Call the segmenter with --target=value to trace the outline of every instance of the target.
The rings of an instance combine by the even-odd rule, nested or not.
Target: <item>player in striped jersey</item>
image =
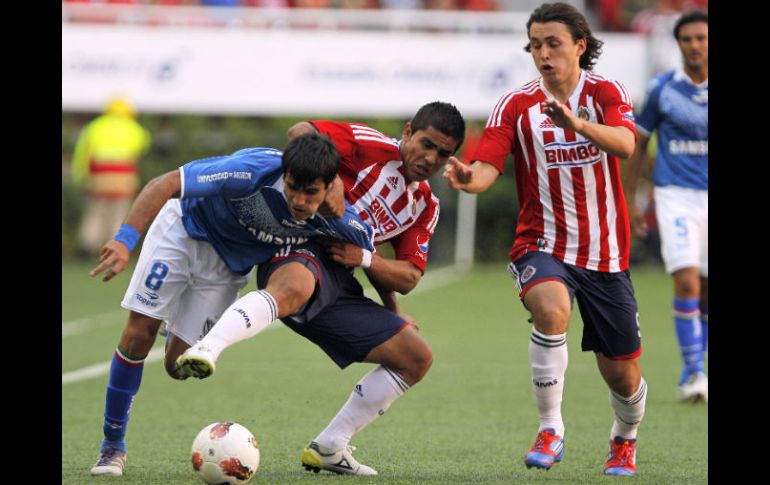
[[[639,135],[634,156],[630,159],[627,174],[627,188],[632,229],[637,236],[646,237],[647,227],[634,199],[639,176],[647,155],[647,147],[652,131],[658,130],[657,157],[653,172],[654,194],[657,221],[661,236],[661,252],[667,273],[672,274],[674,282],[673,314],[676,333],[684,365],[678,384],[679,397],[684,401],[705,402],[708,398],[708,380],[704,367],[704,357],[708,342],[708,13],[694,11],[679,18],[673,31],[683,56],[684,67],[658,76],[650,84],[646,105],[636,121]]]
[[[584,324],[582,350],[595,352],[600,373],[609,386],[610,403],[616,415],[610,434],[610,450],[603,473],[614,475],[635,475],[636,433],[644,413],[647,388],[639,367],[641,348],[636,301],[627,267],[629,254],[629,225],[620,177],[619,157],[629,157],[634,149],[635,131],[631,100],[622,84],[591,72],[603,44],[593,36],[584,16],[570,4],[558,3],[538,6],[527,22],[529,42],[524,50],[531,53],[541,77],[503,96],[492,111],[470,167],[452,157],[444,175],[451,187],[473,193],[485,191],[497,179],[509,154],[513,156],[520,209],[509,268],[516,281],[523,304],[531,314],[532,329],[529,348],[533,387],[540,418],[537,440],[525,458],[526,466],[547,469],[563,458],[564,434],[561,405],[567,360],[566,334],[573,301],[576,297]]]
[[[352,458],[349,445],[352,436],[385,412],[392,403],[423,378],[432,364],[432,352],[412,318],[400,312],[394,292],[406,294],[420,281],[427,263],[429,242],[438,220],[440,202],[432,193],[427,180],[441,168],[462,143],[466,125],[459,111],[448,103],[434,102],[423,106],[405,126],[402,139],[397,141],[364,124],[323,121],[302,122],[289,129],[289,138],[308,133],[320,133],[333,141],[341,157],[339,176],[344,184],[346,200],[362,220],[375,230],[375,244],[392,243],[396,259],[387,258],[344,242],[333,242],[324,247],[316,244],[300,245],[285,255],[258,266],[257,282],[259,289],[269,285],[295,290],[294,306],[301,310],[294,312],[275,302],[270,291],[262,290],[245,295],[228,309],[207,335],[178,359],[180,368],[190,376],[204,378],[214,372],[216,360],[224,349],[237,342],[254,336],[276,318],[323,349],[339,367],[344,368],[356,361],[380,364],[360,380],[340,411],[303,452],[301,460],[307,470],[325,469],[340,474],[377,475],[376,471]],[[384,307],[365,297],[352,271],[355,266],[361,266],[382,298]],[[314,277],[301,284],[286,274],[286,267],[304,265]]]

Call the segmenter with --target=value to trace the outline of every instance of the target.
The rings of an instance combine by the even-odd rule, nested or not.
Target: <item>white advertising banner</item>
[[[523,35],[411,34],[407,33],[226,29],[83,25],[62,24],[62,110],[67,111],[99,111],[110,96],[122,93],[132,98],[142,112],[264,115],[409,117],[424,103],[439,100],[454,103],[467,118],[484,119],[502,94],[538,76],[530,56],[522,50],[527,38]],[[643,36],[601,33],[605,46],[595,72],[623,81],[636,101],[642,102],[646,83],[647,48]]]

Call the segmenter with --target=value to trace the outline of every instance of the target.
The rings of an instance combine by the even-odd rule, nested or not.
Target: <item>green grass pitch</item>
[[[119,478],[91,477],[88,471],[96,459],[101,431],[107,373],[62,384],[62,484],[199,484],[189,463],[192,439],[203,426],[218,420],[232,420],[247,426],[259,440],[262,462],[251,484],[335,483],[386,484],[594,484],[629,480],[646,484],[706,484],[708,472],[708,406],[678,403],[675,388],[681,365],[670,315],[671,281],[660,268],[640,268],[632,274],[640,310],[643,348],[642,370],[649,386],[646,415],[640,430],[637,463],[640,475],[633,479],[602,476],[612,418],[606,385],[601,380],[592,354],[580,352],[581,321],[576,310],[568,334],[570,356],[562,411],[566,426],[564,460],[548,472],[526,469],[522,459],[535,438],[538,417],[531,391],[527,354],[530,326],[503,263],[476,268],[462,277],[428,281],[434,269],[430,269],[421,285],[432,287],[401,299],[403,310],[416,318],[434,351],[434,364],[427,377],[393,405],[387,413],[353,438],[357,459],[379,470],[378,477],[342,477],[323,472],[317,475],[303,470],[298,459],[304,446],[328,423],[370,364],[354,364],[342,372],[316,346],[281,325],[226,350],[218,362],[217,374],[206,380],[174,381],[165,375],[160,360],[145,364],[142,386],[133,405],[127,436],[129,451],[125,475]],[[87,275],[91,265],[62,264],[62,375],[109,362],[127,315],[118,305],[130,277],[130,270],[106,284]]]

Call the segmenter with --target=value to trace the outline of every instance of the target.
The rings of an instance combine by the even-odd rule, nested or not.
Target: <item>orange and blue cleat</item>
[[[537,436],[535,443],[525,457],[525,464],[528,468],[535,467],[548,470],[553,466],[553,464],[562,460],[563,456],[564,441],[562,437],[555,434],[555,430],[551,428],[547,428],[540,431]]]
[[[636,457],[636,439],[627,439],[617,436],[611,441],[608,455],[604,470],[604,474],[610,475],[631,476],[636,476],[636,467],[635,463]]]

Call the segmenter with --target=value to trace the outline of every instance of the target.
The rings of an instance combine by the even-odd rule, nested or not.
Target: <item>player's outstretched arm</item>
[[[488,163],[481,161],[475,161],[472,165],[468,166],[455,157],[450,157],[442,177],[447,181],[451,188],[457,190],[462,190],[469,193],[476,193],[485,191],[492,185],[499,175],[498,170]]]
[[[645,167],[645,163],[647,159],[647,146],[650,138],[639,132],[634,154],[628,159],[628,164],[626,168],[626,172],[625,195],[626,195],[631,228],[634,235],[643,238],[647,236],[648,229],[642,213],[636,203],[636,195],[639,179]]]
[[[142,233],[170,198],[179,196],[181,189],[181,176],[179,170],[175,170],[154,178],[144,187],[133,204],[117,236],[105,244],[100,253],[99,264],[89,274],[94,277],[106,270],[102,281],[107,282],[125,269],[128,264],[130,253]]]

